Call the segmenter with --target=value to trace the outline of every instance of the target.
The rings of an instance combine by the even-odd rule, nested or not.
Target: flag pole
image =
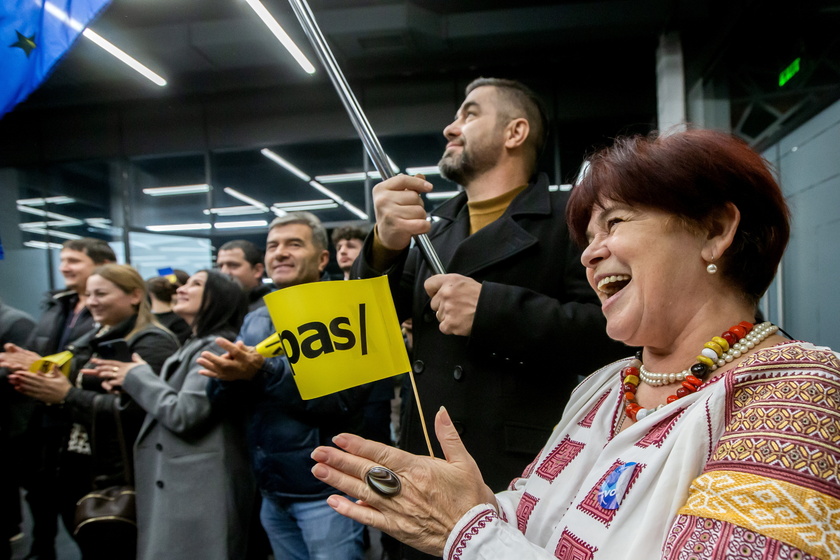
[[[390,163],[376,135],[345,78],[317,24],[310,8],[305,0],[288,0],[307,36],[336,90],[369,156],[384,180],[394,176]],[[435,274],[445,274],[445,268],[426,234],[413,236],[421,253]]]

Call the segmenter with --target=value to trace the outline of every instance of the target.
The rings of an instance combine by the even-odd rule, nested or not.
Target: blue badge
[[[614,510],[618,509],[637,464],[634,461],[618,466],[610,472],[604,481],[598,493],[598,502],[601,507],[608,510]]]

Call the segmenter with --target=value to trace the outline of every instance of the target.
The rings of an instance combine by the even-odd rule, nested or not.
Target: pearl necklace
[[[705,344],[695,364],[679,373],[653,373],[646,370],[641,361],[641,349],[637,354],[636,359],[632,360],[629,365],[621,370],[626,407],[624,412],[633,421],[640,420],[666,406],[663,404],[647,410],[637,403],[635,393],[641,381],[654,386],[659,386],[680,381],[681,385],[674,395],[667,396],[667,405],[698,390],[703,383],[703,379],[707,374],[739,357],[773,334],[778,331],[778,327],[768,322],[762,323],[754,328],[751,323],[741,322],[718,337],[713,337],[711,341]]]
[[[759,343],[777,331],[778,327],[769,322],[762,323],[754,327],[745,321],[728,330],[725,334],[733,335],[728,337],[713,337],[711,341],[706,343],[697,358],[697,362],[690,367],[680,372],[672,373],[657,373],[648,371],[642,363],[639,367],[639,376],[642,381],[652,386],[661,386],[685,380],[688,375],[701,376],[708,374],[740,357]],[[693,367],[701,363],[706,366],[706,371]]]

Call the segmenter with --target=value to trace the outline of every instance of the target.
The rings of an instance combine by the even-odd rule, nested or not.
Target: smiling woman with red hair
[[[508,491],[492,495],[444,409],[438,413],[435,427],[447,460],[419,457],[344,433],[334,439],[339,449],[324,446],[313,452],[315,476],[360,501],[331,496],[328,501],[338,512],[380,529],[425,552],[460,560],[493,559],[737,558],[756,560],[775,558],[840,558],[836,518],[840,508],[840,355],[827,348],[783,338],[774,324],[757,321],[756,303],[771,282],[789,237],[789,212],[767,163],[741,140],[719,132],[694,130],[671,135],[627,138],[592,156],[587,173],[571,195],[567,218],[575,238],[585,247],[581,257],[589,282],[601,300],[609,336],[641,350],[592,374],[575,390],[556,429],[538,457]]]

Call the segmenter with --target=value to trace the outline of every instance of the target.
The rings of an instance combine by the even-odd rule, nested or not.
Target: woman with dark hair
[[[106,388],[119,387],[148,413],[135,443],[135,476],[138,534],[138,560],[149,560],[161,558],[199,558],[203,560],[233,560],[245,557],[250,516],[255,489],[245,446],[244,423],[233,413],[221,414],[212,408],[206,394],[207,378],[199,374],[195,359],[204,351],[223,353],[214,341],[219,336],[233,341],[241,325],[247,306],[241,287],[229,277],[213,270],[203,270],[196,273],[177,292],[173,310],[191,325],[193,334],[181,350],[166,360],[159,377],[138,356],[130,363],[95,359],[96,368],[85,372],[98,375]]]
[[[750,560],[840,558],[837,517],[840,506],[840,355],[827,348],[781,337],[777,326],[756,321],[758,299],[772,281],[789,236],[789,214],[783,196],[764,160],[741,141],[721,132],[694,130],[658,137],[623,139],[591,158],[589,169],[571,194],[566,214],[572,234],[585,248],[581,257],[589,282],[601,300],[609,336],[641,350],[592,374],[576,389],[545,448],[508,490],[494,495],[486,485],[445,410],[439,411],[435,426],[446,460],[417,456],[345,433],[334,437],[335,447],[317,447],[313,475],[360,501],[332,495],[327,501],[340,513],[380,529],[423,551],[451,559],[690,559],[737,558]]]

